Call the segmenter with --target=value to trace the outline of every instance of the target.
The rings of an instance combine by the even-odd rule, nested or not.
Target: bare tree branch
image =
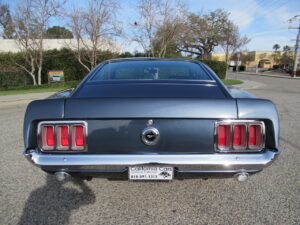
[[[133,31],[132,41],[137,42],[143,49],[145,53],[149,56],[153,56],[164,57],[166,52],[167,48],[170,44],[175,38],[177,34],[180,30],[181,26],[185,20],[187,13],[187,9],[186,5],[179,0],[140,0],[136,6],[136,10],[139,16],[139,20],[131,24]]]
[[[101,51],[104,45],[111,46],[113,43],[109,41],[110,38],[121,35],[121,29],[117,24],[116,17],[117,9],[121,7],[115,1],[105,0],[89,0],[89,5],[88,3],[87,9],[78,9],[74,8],[72,12],[68,14],[69,22],[69,27],[72,31],[76,42],[76,46],[69,46],[73,51],[79,63],[86,69],[90,72],[97,64],[97,59],[99,55],[100,49]]]
[[[16,35],[15,40],[20,49],[24,59],[27,63],[27,66],[22,65],[18,64],[20,68],[27,72],[32,78],[34,84],[41,84],[42,76],[42,69],[44,54],[44,41],[45,33],[50,21],[50,19],[58,15],[60,9],[64,3],[64,1],[58,0],[24,0],[18,4],[15,9],[15,13],[13,19]],[[26,67],[30,67],[30,70]],[[37,74],[34,73],[37,71]]]

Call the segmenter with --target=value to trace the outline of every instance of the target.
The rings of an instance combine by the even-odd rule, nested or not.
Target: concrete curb
[[[243,90],[247,90],[259,88],[264,86],[265,85],[261,83],[248,80],[247,80],[242,79],[240,80],[244,82],[241,84],[236,85],[232,85],[231,87],[238,88]]]
[[[235,73],[230,73],[233,74],[238,74],[251,75],[260,76],[271,77],[276,78],[291,79],[300,80],[300,77],[296,77],[294,78],[286,76],[277,75],[267,74],[258,73],[244,72],[239,72]]]

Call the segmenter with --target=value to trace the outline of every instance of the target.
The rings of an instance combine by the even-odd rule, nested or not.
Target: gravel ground
[[[95,179],[79,183],[69,182],[64,184],[58,183],[55,179],[29,164],[21,154],[23,148],[22,131],[22,125],[26,102],[19,101],[11,104],[0,103],[0,185],[0,225],[15,224],[81,224],[214,224],[290,224],[300,224],[300,180],[298,176],[300,169],[299,147],[300,143],[299,132],[300,124],[299,120],[300,110],[300,80],[294,80],[242,75],[237,75],[238,79],[250,80],[263,84],[256,89],[249,89],[251,93],[263,98],[269,98],[277,104],[281,119],[281,147],[284,151],[276,162],[262,172],[253,176],[246,183],[239,183],[233,179],[196,179],[176,180],[170,183],[111,181],[104,179]],[[230,79],[236,76],[229,75]]]

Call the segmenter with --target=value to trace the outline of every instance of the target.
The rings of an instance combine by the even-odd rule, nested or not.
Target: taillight
[[[254,124],[250,124],[249,127],[249,132],[248,130],[249,135],[248,144],[249,149],[260,149],[262,147],[263,143],[263,134],[262,136],[263,130],[261,125]]]
[[[226,150],[230,148],[232,143],[231,128],[231,126],[229,125],[219,125],[218,128],[218,148],[222,150]]]
[[[72,145],[71,149],[74,150],[83,150],[84,148],[85,142],[84,138],[85,139],[84,127],[81,125],[74,125],[76,126],[72,126]]]
[[[41,132],[41,136],[42,148],[46,150],[53,150],[54,148],[55,143],[54,142],[54,126],[48,125],[46,126],[42,126]]]
[[[251,151],[261,151],[264,147],[264,131],[265,129],[263,121],[248,121],[230,120],[228,121],[221,121],[216,123],[216,150],[220,152],[235,152],[246,151],[244,152]]]
[[[68,150],[69,148],[69,126],[65,125],[60,125],[62,126],[57,126],[57,131],[56,129],[57,137],[57,149],[60,150]]]
[[[86,122],[82,122],[74,121],[76,122],[66,121],[67,122],[61,121],[41,122],[39,125],[40,147],[42,151],[47,150],[56,151],[54,150],[61,151],[81,151],[86,150]]]
[[[233,125],[233,149],[246,149],[247,143],[246,129],[246,125],[240,124],[235,124],[237,125]]]

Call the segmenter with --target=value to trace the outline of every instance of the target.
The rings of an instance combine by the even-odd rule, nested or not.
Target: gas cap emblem
[[[142,142],[146,145],[152,146],[156,144],[159,141],[160,135],[159,131],[156,128],[152,127],[148,127],[146,128],[142,131],[141,138]]]

